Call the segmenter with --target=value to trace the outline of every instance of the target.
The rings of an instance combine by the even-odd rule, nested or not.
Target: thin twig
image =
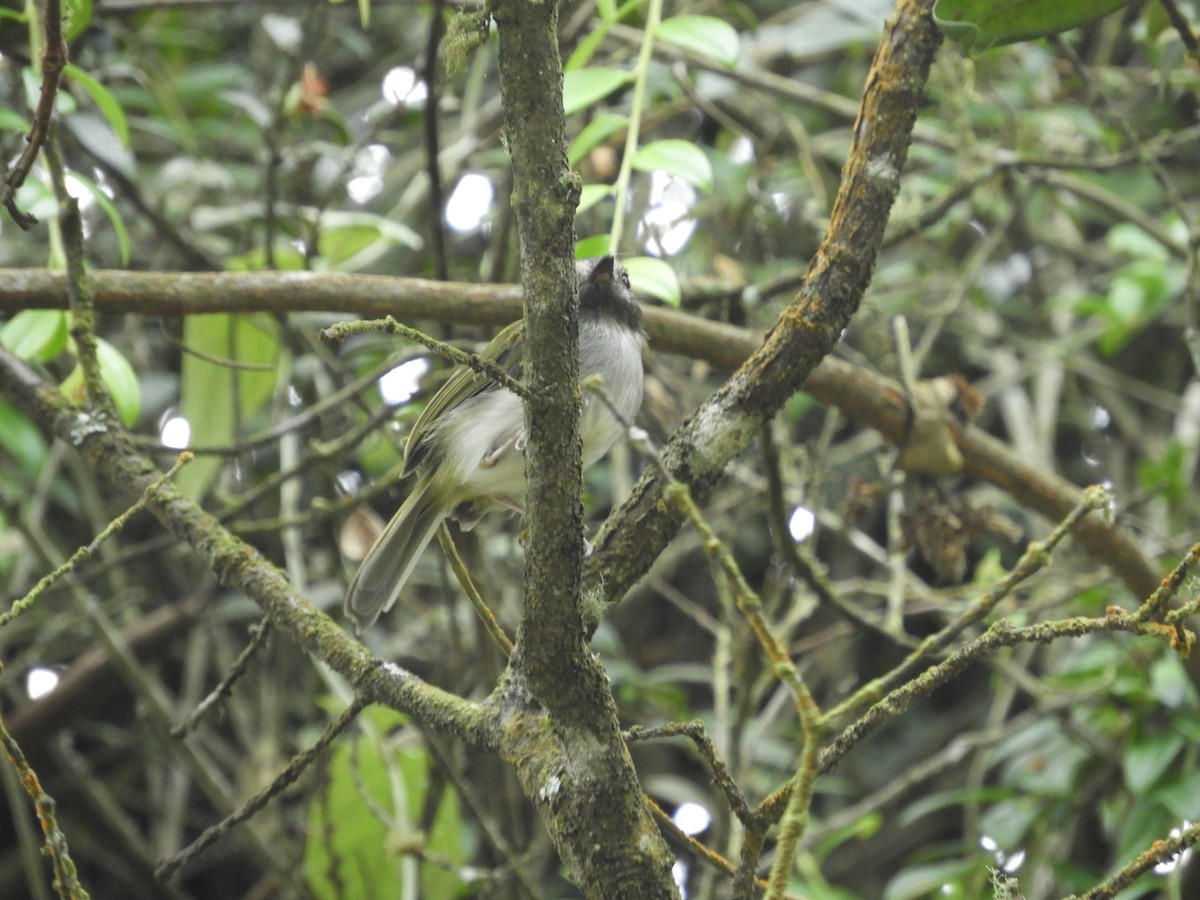
[[[22,598],[14,602],[11,608],[0,616],[0,629],[29,609],[46,590],[63,577],[77,568],[94,554],[102,543],[126,525],[132,516],[144,507],[156,489],[173,476],[183,465],[192,460],[192,454],[185,451],[179,454],[175,464],[148,487],[135,503],[114,519],[88,544],[80,548],[62,564],[46,575]]]
[[[983,593],[958,616],[936,633],[924,639],[900,664],[887,674],[864,685],[850,697],[828,711],[827,718],[832,721],[874,702],[891,690],[906,681],[931,658],[942,652],[969,626],[983,619],[1018,585],[1046,566],[1055,548],[1081,519],[1093,510],[1108,509],[1111,503],[1111,494],[1102,486],[1092,486],[1086,490],[1080,503],[1058,524],[1045,541],[1031,542],[1015,566],[990,590]]]
[[[830,771],[847,752],[864,737],[880,725],[902,714],[916,697],[926,695],[954,678],[971,665],[1001,648],[1028,643],[1046,643],[1060,638],[1081,637],[1098,633],[1120,631],[1159,639],[1181,654],[1188,649],[1187,636],[1182,643],[1177,629],[1158,623],[1141,621],[1136,614],[1111,606],[1102,617],[1076,617],[1018,627],[1006,620],[996,621],[983,635],[967,643],[946,659],[882,697],[854,723],[839,734],[820,754],[820,771]]]
[[[195,728],[203,716],[223,698],[230,696],[234,685],[248,669],[250,662],[265,643],[270,633],[270,617],[263,617],[258,624],[251,628],[251,640],[235,660],[226,676],[195,708],[184,721],[170,731],[171,737],[182,737]]]
[[[770,900],[779,900],[785,896],[799,840],[808,824],[810,807],[819,770],[818,755],[828,722],[783,643],[767,620],[761,599],[750,587],[727,545],[718,537],[700,511],[686,485],[672,476],[644,430],[638,429],[622,414],[604,391],[599,378],[584,379],[583,386],[596,394],[610,412],[625,428],[631,441],[656,468],[664,485],[662,491],[663,499],[674,505],[699,533],[705,553],[715,563],[733,594],[737,608],[750,626],[776,677],[790,689],[801,727],[802,743],[799,762],[790,783],[791,788],[782,821],[766,897]],[[747,839],[757,843],[762,831],[748,828]]]
[[[469,571],[458,552],[447,525],[444,521],[438,528],[437,535],[440,547],[444,553],[478,617],[490,635],[503,652],[506,659],[511,656],[513,644],[497,621],[491,610],[483,599],[470,576]]]
[[[41,59],[42,83],[33,123],[22,154],[6,177],[0,193],[0,199],[14,220],[22,230],[30,230],[38,221],[36,217],[19,209],[15,201],[16,191],[24,184],[39,151],[47,140],[60,77],[68,61],[68,48],[62,32],[61,0],[46,0],[44,22],[44,42]],[[36,4],[29,8],[36,11]]]
[[[487,376],[523,399],[530,400],[531,396],[529,389],[493,362],[484,359],[477,354],[470,354],[396,321],[393,317],[388,316],[383,319],[369,321],[341,323],[328,327],[320,332],[321,339],[329,341],[341,341],[354,334],[377,331],[398,335],[421,344],[451,362],[468,367],[479,373]]]
[[[249,800],[238,810],[217,824],[207,829],[188,847],[161,863],[156,870],[156,876],[163,880],[170,878],[173,874],[190,863],[235,826],[249,818],[296,780],[315,759],[354,719],[367,704],[366,700],[356,697],[352,703],[328,725],[310,748],[293,757],[286,768],[265,788]]]
[[[725,795],[731,809],[740,821],[748,827],[755,827],[755,813],[744,794],[730,775],[727,767],[717,754],[716,749],[701,720],[671,723],[653,728],[633,726],[623,735],[628,743],[678,736],[686,737],[691,740],[708,766],[714,781]]]
[[[1172,860],[1184,851],[1200,842],[1200,822],[1181,830],[1178,836],[1155,840],[1145,851],[1111,877],[1081,895],[1073,895],[1067,900],[1106,900],[1115,896],[1125,888],[1132,884],[1134,880],[1158,864]]]
[[[33,801],[45,839],[44,853],[49,857],[54,874],[53,885],[59,896],[77,900],[86,900],[90,896],[80,883],[75,865],[70,855],[65,835],[59,828],[55,814],[56,803],[52,797],[44,791],[34,770],[29,764],[19,746],[9,733],[0,718],[0,741],[10,762],[17,773],[23,786]]]
[[[443,7],[446,0],[434,0],[431,7],[423,73],[426,87],[426,96],[423,120],[423,132],[429,187],[429,201],[430,207],[429,226],[435,271],[437,279],[445,282],[449,278],[446,248],[444,220],[444,191],[439,161],[440,153],[439,123],[437,117],[439,98],[437,78],[438,72],[438,53],[444,30]]]

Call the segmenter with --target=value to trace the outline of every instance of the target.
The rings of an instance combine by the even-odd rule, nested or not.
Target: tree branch
[[[527,495],[525,597],[516,645],[506,675],[493,699],[498,703],[502,753],[516,768],[524,790],[536,806],[570,875],[589,898],[665,898],[678,896],[671,873],[673,858],[648,808],[623,739],[607,675],[587,646],[580,601],[583,540],[578,329],[573,219],[581,187],[567,165],[556,3],[498,0],[492,9],[499,28],[499,69],[507,142],[514,175],[513,208],[520,235],[522,281],[524,289],[525,379],[531,394],[525,401]]]
[[[731,377],[677,432],[662,452],[671,474],[701,499],[721,476],[727,463],[752,443],[763,425],[805,381],[832,348],[856,311],[871,276],[900,179],[929,68],[941,39],[929,13],[933,0],[901,0],[884,30],[868,78],[828,229],[794,301],[786,308],[760,348]],[[661,481],[649,472],[595,539],[596,551],[587,562],[588,583],[602,583],[606,602],[613,605],[648,568],[678,531],[683,515],[660,500]]]
[[[503,326],[521,315],[520,287],[330,273],[152,273],[99,270],[88,272],[97,312],[176,316],[214,312],[333,311],[372,317],[391,314],[401,319]],[[951,432],[964,458],[964,474],[992,483],[1051,522],[1058,522],[1081,501],[1081,490],[1060,477],[1029,466],[1000,441],[978,429],[952,426]],[[905,434],[907,412],[899,384],[837,358],[825,357],[799,386],[822,404],[836,406],[849,417],[879,432],[888,442],[899,445]],[[761,333],[650,306],[644,310],[646,329],[654,351],[678,353],[722,367],[735,369],[763,347]],[[1081,523],[1075,537],[1093,557],[1116,573],[1139,600],[1157,587],[1159,575],[1127,534],[1093,517]],[[0,270],[0,312],[34,308],[68,308],[66,274],[44,270]],[[591,565],[607,564],[601,547]]]
[[[495,747],[495,738],[485,719],[483,708],[421,681],[414,675],[375,657],[290,586],[285,575],[258,552],[225,530],[215,518],[185,499],[170,482],[157,486],[145,506],[173,534],[191,547],[212,569],[224,586],[242,591],[268,613],[276,625],[306,651],[327,663],[352,684],[357,695],[370,702],[379,702],[414,716],[427,726],[452,733],[470,745],[484,748]],[[111,428],[63,398],[58,391],[42,383],[37,374],[11,352],[0,347],[0,393],[47,431],[72,445],[104,480],[138,495],[144,492],[161,474],[150,461],[133,447],[123,430]]]

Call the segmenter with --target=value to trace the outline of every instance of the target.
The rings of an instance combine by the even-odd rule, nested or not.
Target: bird
[[[457,369],[426,405],[406,440],[402,478],[417,472],[417,482],[362,561],[351,582],[344,601],[344,611],[361,635],[396,603],[421,554],[444,519],[453,517],[465,530],[474,526],[483,514],[500,506],[520,510],[525,492],[524,450],[526,437],[522,399],[489,376],[464,366]],[[632,421],[641,405],[644,379],[642,352],[646,344],[640,303],[632,290],[628,272],[612,255],[577,262],[580,379],[600,376],[602,390],[620,415],[618,419],[596,395],[583,397],[580,425],[584,469],[604,456],[625,430],[621,419]],[[501,330],[479,355],[519,379],[523,354],[523,320],[518,320]]]

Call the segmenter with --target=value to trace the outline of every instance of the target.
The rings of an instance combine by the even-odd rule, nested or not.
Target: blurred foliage
[[[922,377],[961,372],[988,401],[977,426],[1006,442],[1030,465],[1080,483],[1110,482],[1120,523],[1166,571],[1195,539],[1200,397],[1183,329],[1195,320],[1197,223],[1200,219],[1200,68],[1157,5],[1105,4],[1120,10],[1055,39],[1015,44],[970,57],[952,43],[939,51],[875,280],[837,352],[853,363],[895,376],[889,319],[907,316]],[[71,62],[57,105],[63,151],[84,216],[89,265],[98,268],[363,272],[499,282],[516,278],[518,256],[500,114],[494,32],[452,72],[426,50],[432,21],[478,35],[443,4],[108,3],[70,3]],[[258,614],[141,516],[81,571],[0,633],[0,705],[7,720],[30,709],[24,678],[39,665],[69,670],[112,629],[133,635],[150,617],[193,605],[201,617],[142,645],[126,667],[95,674],[86,703],[29,738],[25,750],[52,795],[85,883],[96,897],[575,897],[509,770],[375,709],[304,780],[230,835],[168,890],[151,870],[270,779],[325,723],[317,698],[340,695],[328,672],[274,641],[192,738],[170,738],[158,723],[181,720],[228,672]],[[644,66],[645,4],[600,0],[561,9],[570,156],[585,185],[576,229],[585,255],[606,251],[616,217],[626,221],[619,246],[643,295],[713,319],[766,330],[787,302],[826,226],[873,47],[892,5],[884,0],[681,4],[670,9]],[[999,868],[1031,899],[1083,891],[1200,812],[1196,672],[1150,640],[1108,635],[1007,651],[916,704],[823,776],[791,887],[806,897],[985,897]],[[157,442],[164,421],[182,415],[202,456],[180,476],[187,490],[281,565],[315,603],[337,616],[349,571],[329,505],[395,464],[406,428],[446,371],[436,362],[390,426],[365,428],[384,404],[371,379],[412,354],[379,336],[330,349],[315,334],[336,316],[275,309],[251,316],[100,317],[105,375],[126,421],[164,463],[175,455]],[[784,509],[812,508],[818,526],[807,542],[841,595],[881,622],[898,594],[907,633],[928,635],[999,577],[1048,526],[993,486],[958,478],[935,488],[993,524],[968,535],[963,583],[947,584],[904,542],[888,504],[912,508],[913,488],[893,489],[891,453],[872,432],[798,394],[773,425]],[[793,773],[799,733],[791,705],[710,572],[693,534],[683,533],[595,636],[626,724],[702,719],[735,780],[755,804]],[[739,458],[704,507],[768,606],[819,702],[831,705],[902,659],[903,649],[826,609],[786,562],[787,531],[768,516],[770,454]],[[10,406],[0,404],[0,591],[7,605],[129,504]],[[434,551],[418,567],[411,597],[365,637],[372,650],[452,692],[486,697],[503,666]],[[1071,543],[997,612],[1024,621],[1093,614],[1138,600]],[[631,746],[645,789],[668,809],[697,802],[713,815],[703,841],[736,859],[736,827],[702,760],[679,740]],[[522,565],[516,520],[495,515],[460,540],[463,554],[504,626],[517,623]],[[25,13],[0,8],[0,151],[17,156],[39,86]],[[641,424],[662,440],[724,379],[709,364],[654,354]],[[76,361],[64,314],[31,309],[0,323],[0,341],[70,392]],[[56,203],[40,169],[17,196],[43,223],[29,234],[0,221],[0,268],[63,266]],[[0,879],[6,899],[39,896],[21,852],[27,807],[13,795],[0,829]],[[642,468],[621,450],[586,476],[589,520],[599,522]],[[1119,896],[1200,897],[1195,862],[1144,877]],[[680,849],[688,897],[727,897],[728,882]],[[435,77],[439,185],[427,166],[429,77]],[[485,209],[456,191],[472,173],[493,187]],[[401,486],[371,498],[385,519],[402,499]],[[488,336],[466,326],[433,332],[458,341]]]

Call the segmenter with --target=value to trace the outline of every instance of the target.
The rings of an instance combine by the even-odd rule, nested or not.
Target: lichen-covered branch
[[[898,188],[927,75],[941,38],[931,19],[932,0],[902,0],[884,30],[868,78],[828,229],[797,294],[760,347],[672,438],[662,455],[673,476],[700,497],[719,479],[727,463],[753,442],[765,420],[779,410],[832,348],[856,311],[872,275],[888,216]],[[595,541],[598,550],[588,560],[587,575],[598,582],[601,570],[607,602],[616,603],[677,533],[683,514],[660,501],[661,481],[647,474]]]
[[[525,333],[524,379],[531,393],[525,402],[527,507],[525,600],[516,645],[507,673],[494,697],[504,757],[514,764],[524,790],[535,805],[566,867],[586,896],[598,898],[662,898],[678,896],[671,874],[673,859],[648,808],[622,736],[607,676],[587,646],[580,605],[582,534],[579,361],[573,219],[580,186],[567,165],[556,4],[500,0],[491,9],[500,30],[499,67],[507,143],[514,175],[513,206],[520,237]]]
[[[177,538],[192,547],[227,587],[239,590],[270,614],[273,622],[305,650],[330,665],[353,685],[357,695],[411,714],[427,726],[454,734],[477,748],[495,746],[481,707],[420,681],[415,675],[374,657],[292,587],[284,574],[257,551],[227,531],[215,518],[181,496],[171,482],[155,484],[162,473],[131,444],[127,435],[68,402],[58,391],[43,383],[37,374],[9,351],[0,348],[0,394],[46,430],[75,447],[102,479],[135,495],[147,492],[146,508]]]

